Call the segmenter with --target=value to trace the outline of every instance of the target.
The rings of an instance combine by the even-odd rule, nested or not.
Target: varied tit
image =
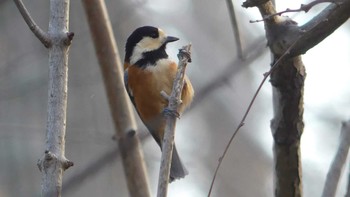
[[[150,26],[145,26],[136,29],[129,37],[126,42],[125,51],[124,69],[125,71],[124,78],[125,86],[130,98],[136,109],[141,119],[153,137],[161,148],[163,139],[166,122],[163,116],[163,111],[168,105],[168,101],[161,95],[161,91],[165,91],[169,95],[171,94],[173,83],[177,70],[177,64],[173,60],[169,59],[165,50],[167,44],[178,40],[178,38],[166,35],[162,29]],[[182,178],[188,174],[187,169],[183,166],[174,143],[170,175],[170,182],[176,179]],[[187,76],[185,76],[185,80],[181,98],[182,102],[178,109],[180,115],[191,103],[194,93],[192,85]]]

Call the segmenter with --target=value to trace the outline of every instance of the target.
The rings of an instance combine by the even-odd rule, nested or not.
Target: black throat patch
[[[134,64],[142,68],[144,68],[147,66],[155,66],[157,61],[161,59],[165,59],[168,58],[168,55],[165,50],[166,46],[165,44],[158,49],[152,51],[146,52],[143,53],[143,55],[142,59],[139,60]]]

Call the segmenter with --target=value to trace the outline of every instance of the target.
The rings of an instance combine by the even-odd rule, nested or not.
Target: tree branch
[[[184,79],[186,67],[188,62],[190,62],[191,57],[190,56],[191,45],[190,44],[186,46],[179,50],[178,59],[179,57],[178,70],[175,79],[174,79],[172,91],[168,101],[169,102],[168,107],[164,110],[165,114],[166,124],[162,146],[162,150],[161,161],[158,184],[158,188],[157,197],[167,197],[167,191],[168,187],[170,170],[172,154],[173,153],[174,137],[176,123],[176,119],[178,115],[177,109],[180,104],[181,95],[184,83]]]
[[[329,35],[350,17],[349,8],[350,0],[343,0],[329,6],[313,19],[304,25],[300,27],[293,21],[288,18],[279,16],[281,13],[276,13],[275,9],[271,1],[263,2],[259,0],[249,0],[249,3],[244,3],[244,5],[251,4],[257,6],[264,20],[268,44],[273,54],[275,59],[284,54],[288,53],[288,57],[279,68],[271,74],[271,83],[273,87],[274,103],[274,117],[271,123],[271,128],[274,139],[275,175],[275,196],[302,196],[302,188],[300,150],[300,140],[303,130],[303,91],[305,76],[305,69],[299,56],[320,42]],[[314,2],[303,8],[307,10],[317,3]]]
[[[27,24],[30,29],[39,40],[43,43],[46,48],[49,48],[51,45],[52,44],[50,39],[47,33],[42,30],[35,22],[30,15],[28,11],[22,1],[23,0],[14,0],[15,3],[23,18]]]
[[[275,68],[271,75],[271,84],[273,88],[273,106],[274,116],[271,122],[271,129],[274,140],[274,144],[273,148],[274,154],[274,165],[275,169],[274,178],[274,192],[275,196],[292,197],[298,197],[302,196],[302,177],[300,147],[300,141],[304,126],[303,119],[303,99],[305,75],[305,68],[299,55],[290,56],[290,51],[293,50],[297,43],[301,39],[303,34],[295,22],[288,18],[275,15],[276,11],[271,1],[263,2],[256,0],[255,4],[258,8],[263,18],[267,16],[274,15],[264,21],[265,25],[266,35],[270,49],[273,54],[273,61],[279,60],[281,56],[287,55],[278,68]]]
[[[338,0],[337,3],[329,5],[320,13],[307,23],[300,27],[301,32],[303,32],[301,39],[297,43],[293,50],[292,49],[289,55],[294,56],[306,53],[310,49],[315,46],[331,34],[344,23],[345,23],[350,16],[350,0]]]
[[[304,54],[310,49],[315,46],[331,34],[346,21],[350,16],[350,0],[339,0],[332,4],[328,6],[321,12],[311,20],[305,24],[301,26],[297,26],[296,23],[284,22],[285,21],[292,21],[289,19],[285,19],[281,20],[282,18],[279,13],[276,12],[270,1],[266,2],[262,4],[258,4],[259,0],[250,0],[250,2],[255,1],[258,6],[260,12],[264,19],[266,26],[269,26],[266,31],[273,30],[269,32],[277,32],[273,28],[277,27],[279,29],[277,35],[276,33],[271,36],[267,36],[269,44],[277,43],[270,40],[272,38],[281,42],[277,44],[281,46],[282,50],[277,53],[282,55],[284,50],[287,49],[298,37],[298,41],[290,52],[289,56],[292,57]],[[320,1],[312,2],[302,8],[306,10],[311,7],[318,3],[327,2],[327,0],[318,0]],[[276,53],[274,46],[272,46],[272,51]]]
[[[326,2],[330,3],[334,3],[336,1],[332,0],[316,0],[306,4],[302,4],[301,3],[300,8],[296,9],[292,9],[288,8],[284,11],[278,12],[267,16],[262,19],[253,21],[251,19],[250,23],[261,22],[267,20],[272,17],[277,15],[280,16],[285,13],[295,12],[299,12],[304,11],[306,13],[313,7],[318,4],[322,3],[326,3]]]
[[[227,5],[229,13],[232,26],[234,33],[234,35],[236,43],[236,47],[239,59],[245,59],[243,52],[243,48],[239,31],[238,22],[235,12],[234,7],[232,0],[226,0]]]
[[[74,35],[73,33],[68,33],[69,19],[69,0],[50,0],[50,16],[48,34],[50,39],[49,56],[49,73],[48,108],[45,150],[42,158],[38,160],[38,167],[42,174],[42,197],[48,197],[55,196],[60,197],[61,195],[63,171],[74,165],[73,163],[65,158],[65,145],[66,121],[68,82],[68,53],[70,45]]]
[[[112,28],[104,0],[82,0],[88,20],[90,29],[94,43],[96,53],[102,73],[112,116],[115,128],[116,138],[118,142],[119,148],[122,158],[125,175],[130,196],[135,197],[145,197],[150,196],[149,185],[148,183],[146,170],[140,143],[136,130],[136,124],[131,104],[125,90],[123,76],[122,65],[117,46],[112,30]]]
[[[340,143],[337,152],[331,165],[328,173],[326,178],[325,185],[323,191],[322,197],[332,197],[336,195],[336,192],[341,173],[347,157],[349,151],[350,143],[350,120],[342,123],[341,134],[339,138]]]

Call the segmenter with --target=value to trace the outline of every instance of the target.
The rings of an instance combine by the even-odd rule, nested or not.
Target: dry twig
[[[157,197],[166,197],[167,193],[171,163],[174,141],[174,137],[176,122],[178,115],[177,110],[181,100],[181,95],[184,83],[184,79],[187,63],[191,61],[190,53],[191,49],[191,44],[188,45],[179,50],[178,59],[179,57],[178,70],[176,76],[174,80],[171,95],[164,95],[163,91],[162,95],[168,98],[169,103],[165,113],[166,125],[163,138],[162,149],[161,162],[159,176]]]
[[[302,4],[301,3],[300,8],[296,9],[292,9],[288,8],[286,10],[279,12],[266,16],[262,19],[258,20],[251,20],[248,22],[252,23],[261,22],[270,19],[275,16],[280,16],[285,13],[295,12],[299,12],[304,11],[306,13],[313,7],[318,4],[323,3],[327,3],[325,2],[331,3],[335,3],[335,1],[333,0],[316,0],[306,4]]]

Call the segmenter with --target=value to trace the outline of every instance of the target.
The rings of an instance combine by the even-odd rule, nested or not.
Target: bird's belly
[[[170,86],[171,82],[170,83],[166,80],[163,80],[154,76],[152,73],[147,75],[143,75],[139,82],[133,86],[133,91],[135,102],[136,107],[141,118],[145,122],[150,121],[154,118],[160,116],[165,107],[168,105],[168,101],[165,100],[161,95],[161,91],[165,91],[166,93],[170,94],[171,90]]]

